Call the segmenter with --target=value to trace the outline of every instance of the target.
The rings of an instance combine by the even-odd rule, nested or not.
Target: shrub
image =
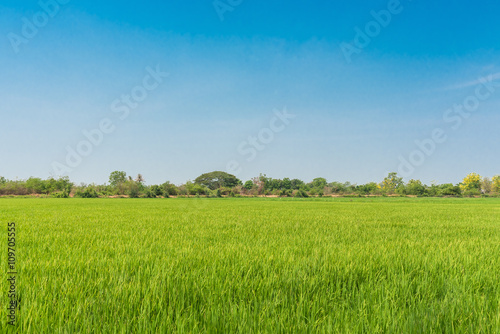
[[[69,194],[68,193],[63,191],[58,191],[60,192],[55,192],[51,194],[51,197],[54,198],[68,198],[69,196]]]
[[[426,191],[425,187],[420,180],[415,180],[413,179],[409,181],[406,187],[406,193],[410,195],[415,195],[420,196],[418,195],[423,195],[427,192]]]
[[[130,198],[138,198],[139,196],[139,192],[140,194],[138,187],[134,186],[132,186],[129,191],[128,194]]]
[[[98,194],[95,189],[91,188],[92,187],[87,187],[82,191],[80,190],[75,193],[75,197],[86,198],[97,198],[99,197]]]
[[[247,190],[251,190],[254,186],[254,185],[253,181],[249,180],[245,182],[244,187]]]
[[[217,189],[221,195],[229,195],[232,190],[230,189],[232,188],[226,187],[221,187]]]
[[[309,196],[305,190],[301,189],[300,189],[295,193],[294,197],[299,198],[305,198],[309,197]]]
[[[144,191],[144,198],[156,198],[156,196],[151,189],[146,188]]]
[[[459,186],[455,186],[452,184],[444,184],[440,186],[440,190],[437,195],[446,196],[461,196],[462,192],[461,191],[461,187]]]
[[[292,195],[292,190],[290,189],[284,189],[286,190],[282,190],[279,195],[281,197],[291,197]]]
[[[161,187],[158,185],[154,185],[150,187],[150,189],[151,193],[155,196],[153,197],[158,197],[163,195],[163,191]]]
[[[166,197],[179,195],[181,192],[181,189],[180,189],[173,184],[168,181],[161,185],[161,187],[163,191],[163,196]],[[187,192],[181,194],[183,194],[183,195],[187,194]],[[185,191],[185,186],[182,190]]]
[[[481,195],[481,191],[476,189],[470,189],[472,190],[468,190],[464,191],[463,195],[467,197],[481,196],[479,195]]]

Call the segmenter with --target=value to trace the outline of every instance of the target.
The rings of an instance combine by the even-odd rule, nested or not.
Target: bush
[[[353,186],[353,191],[358,194],[365,195],[371,195],[380,194],[382,191],[380,187],[377,183],[373,182],[372,182],[365,184],[361,185],[357,185]],[[344,186],[342,192],[346,193],[345,192],[349,189],[348,188]],[[338,185],[336,186],[337,188],[335,189],[339,189],[344,185]],[[334,191],[337,192],[338,194],[338,191]]]
[[[292,190],[288,189],[284,190],[282,190],[279,195],[281,197],[291,197],[292,195]]]
[[[156,196],[151,189],[145,189],[144,192],[144,196],[142,197],[147,198],[156,198]]]
[[[247,190],[251,190],[254,186],[254,185],[253,181],[249,180],[247,181],[246,181],[243,187]]]
[[[464,194],[463,195],[467,197],[473,197],[482,195],[480,191],[476,189],[472,189],[470,190],[464,191]]]
[[[138,187],[132,186],[129,191],[128,194],[130,198],[138,198],[139,196],[139,192],[140,194]]]
[[[151,193],[155,196],[153,197],[158,197],[163,195],[163,191],[161,187],[157,185],[154,185],[150,187],[150,189]]]
[[[196,184],[191,182],[187,182],[185,185],[186,190],[188,195],[206,195],[209,191],[209,189],[205,187],[200,184]]]
[[[80,190],[75,193],[75,197],[84,198],[98,198],[99,196],[95,189],[88,187],[83,191]]]
[[[301,189],[300,189],[295,193],[294,197],[299,198],[308,198],[309,196],[305,190]]]
[[[460,186],[455,186],[452,184],[444,184],[440,186],[440,190],[437,195],[446,196],[461,196],[462,193],[461,188]]]
[[[167,198],[171,196],[175,196],[181,194],[181,190],[173,184],[168,181],[161,185],[161,187],[163,191],[163,196]],[[184,187],[182,195],[183,193],[183,195],[187,194]]]
[[[215,191],[209,191],[206,196],[208,198],[217,198],[217,192]]]
[[[55,192],[51,194],[51,197],[54,198],[69,198],[69,194],[67,192],[61,191],[63,192]]]
[[[425,187],[420,180],[417,180],[411,179],[408,183],[406,187],[406,193],[409,195],[413,195],[420,196],[425,195],[427,191]]]
[[[226,187],[222,187],[217,189],[221,195],[229,195],[232,190],[230,189],[232,188]]]

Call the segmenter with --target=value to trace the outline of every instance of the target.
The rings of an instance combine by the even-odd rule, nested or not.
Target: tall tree
[[[479,174],[475,173],[470,173],[465,177],[460,185],[460,187],[464,192],[467,191],[480,191],[481,189],[481,184],[482,178]]]
[[[205,186],[212,190],[214,190],[223,187],[228,187],[232,188],[242,183],[236,176],[220,171],[213,171],[215,172],[206,173],[201,175],[195,179],[195,183],[201,185]]]
[[[109,182],[111,186],[116,187],[126,182],[126,173],[123,171],[115,171],[111,173],[109,177]]]
[[[382,185],[382,189],[387,192],[391,193],[395,192],[396,188],[404,184],[402,178],[397,176],[397,172],[392,172],[388,174],[388,176],[383,180]]]
[[[316,188],[322,189],[327,186],[327,180],[324,178],[318,177],[320,178],[315,178],[312,182],[312,186]]]
[[[135,181],[140,184],[143,184],[145,181],[142,175],[143,174],[138,174]]]

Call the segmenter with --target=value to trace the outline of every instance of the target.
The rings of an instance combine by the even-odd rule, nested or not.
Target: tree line
[[[299,197],[345,196],[414,196],[427,197],[500,196],[500,175],[492,178],[483,177],[476,173],[470,173],[458,184],[447,183],[426,185],[419,180],[413,179],[406,183],[395,173],[390,173],[380,183],[372,182],[360,185],[347,182],[329,182],[324,178],[319,177],[307,183],[299,179],[274,179],[262,174],[250,180],[243,182],[233,175],[219,171],[202,174],[193,181],[189,181],[180,185],[176,185],[168,181],[162,184],[152,185],[146,185],[143,175],[139,174],[134,178],[128,175],[123,171],[115,171],[110,174],[108,183],[102,184],[84,184],[76,185],[67,177],[42,179],[33,177],[26,180],[10,180],[0,177],[0,195],[35,195],[60,198],[75,197],[87,198],[110,197],[152,198],[187,197],[233,197],[256,196]]]

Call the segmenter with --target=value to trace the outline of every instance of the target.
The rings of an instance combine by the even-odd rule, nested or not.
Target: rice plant
[[[6,306],[0,310],[0,332],[41,333],[401,333],[500,333],[500,199],[422,199],[418,198],[302,199],[234,199],[0,199],[0,206],[3,240],[7,241],[7,222],[17,222],[18,311],[16,327],[8,326]],[[2,279],[2,305],[7,305],[8,282]],[[7,256],[2,256],[2,268],[7,274]],[[4,242],[4,255],[8,245]]]

